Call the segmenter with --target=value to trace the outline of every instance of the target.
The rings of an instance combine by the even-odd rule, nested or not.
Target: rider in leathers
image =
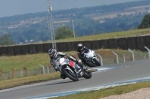
[[[78,57],[82,60],[83,64],[87,64],[86,63],[84,59],[84,53],[86,53],[90,50],[86,47],[82,45],[84,44],[79,43],[78,45],[77,54],[78,52]]]
[[[59,67],[54,64],[56,63],[54,63],[57,58],[62,57],[68,58],[73,61],[78,62],[75,58],[66,54],[61,52],[57,52],[57,50],[53,48],[52,48],[48,50],[48,53],[50,57],[50,62],[52,66],[53,66],[56,71],[58,71]],[[66,76],[62,74],[59,76],[63,79],[67,78],[66,77]]]

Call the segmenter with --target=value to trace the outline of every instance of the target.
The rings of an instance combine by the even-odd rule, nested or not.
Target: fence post
[[[12,78],[15,78],[15,71],[12,67],[11,69],[12,73]]]
[[[145,49],[147,49],[149,57],[150,59],[150,49],[149,48],[145,46]]]
[[[23,77],[23,73],[21,69],[21,77]]]
[[[126,62],[126,57],[124,53],[123,57],[124,55],[124,62]]]
[[[0,68],[1,79],[3,80],[4,79],[4,75],[2,70]]]
[[[116,53],[113,51],[111,51],[115,54],[117,63],[118,65],[119,61],[117,53]]]
[[[128,49],[128,52],[129,50],[132,54],[133,61],[135,61],[135,59],[134,52],[132,50]]]
[[[27,76],[28,75],[27,70],[24,66],[23,68],[25,72],[25,76]]]
[[[39,64],[43,69],[43,73],[45,74],[45,69],[43,65]]]
[[[47,73],[49,74],[50,73],[49,66],[47,66]]]
[[[103,59],[101,55],[99,54],[96,55],[99,56],[101,62],[101,66],[103,66]]]

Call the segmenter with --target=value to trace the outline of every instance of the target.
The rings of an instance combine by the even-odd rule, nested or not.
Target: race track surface
[[[82,90],[95,87],[112,84],[117,83],[124,82],[132,80],[140,79],[141,78],[150,77],[150,59],[146,59],[148,60],[142,60],[131,62],[119,64],[116,64],[108,66],[99,67],[97,72],[94,72],[92,77],[93,78],[89,79],[80,78],[80,80],[76,82],[74,82],[67,78],[68,79],[60,79],[51,81],[47,81],[47,82],[29,85],[22,86],[8,89],[2,90],[0,90],[0,99],[34,99],[34,97],[50,95],[64,92],[68,92]]]

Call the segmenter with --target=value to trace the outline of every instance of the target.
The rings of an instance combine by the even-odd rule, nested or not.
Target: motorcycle
[[[60,56],[57,60],[56,58],[55,65],[58,66],[59,70],[58,71],[62,74],[69,78],[70,79],[74,81],[78,81],[79,79],[79,78],[83,77],[87,79],[90,79],[92,77],[92,73],[87,71],[84,69],[82,67],[79,63],[73,61],[67,58],[61,57]]]
[[[84,53],[83,58],[85,62],[84,64],[90,67],[102,66],[101,65],[101,64],[96,56],[96,55],[94,51],[89,49],[87,53]]]

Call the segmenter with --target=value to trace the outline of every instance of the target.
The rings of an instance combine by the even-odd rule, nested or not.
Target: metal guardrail
[[[115,54],[117,63],[118,65],[119,61],[118,54],[113,51],[111,51]]]
[[[132,58],[134,62],[135,60],[135,56],[133,51],[129,49],[127,50],[130,51],[132,54]]]
[[[43,65],[39,64],[43,69],[43,74],[45,74],[45,69]]]
[[[145,49],[149,50],[148,51],[149,59],[150,57],[150,49],[149,48],[145,46]]]
[[[9,79],[11,79],[15,77],[15,78],[19,77],[23,77],[36,75],[43,74],[48,74],[52,72],[55,72],[53,68],[54,67],[48,66],[44,66],[40,64],[38,64],[42,67],[41,68],[33,69],[34,70],[29,70],[25,68],[21,70],[17,71],[13,70],[9,72],[3,72],[0,68],[0,80]],[[112,51],[113,55],[114,53],[116,57],[115,58],[114,56],[112,60],[112,57],[109,57],[102,56],[99,54],[95,54],[97,55],[99,60],[101,64],[101,66],[112,64],[114,64],[114,62],[116,62],[118,65],[118,63],[132,61],[130,60],[129,59],[131,55],[131,54],[126,54],[120,55],[122,54],[117,54],[116,52]],[[140,54],[138,55],[135,51],[135,54],[132,50],[128,49],[128,51],[130,51],[132,53],[132,59],[134,62],[136,57],[136,60],[143,59],[147,59],[146,58],[147,53],[143,53],[142,55]],[[145,50],[146,48],[148,52],[148,58],[150,58],[150,50],[149,48],[145,46]],[[113,61],[115,59],[114,58],[117,60]],[[120,57],[117,56],[121,55],[120,56]],[[143,57],[144,55],[144,58]]]

